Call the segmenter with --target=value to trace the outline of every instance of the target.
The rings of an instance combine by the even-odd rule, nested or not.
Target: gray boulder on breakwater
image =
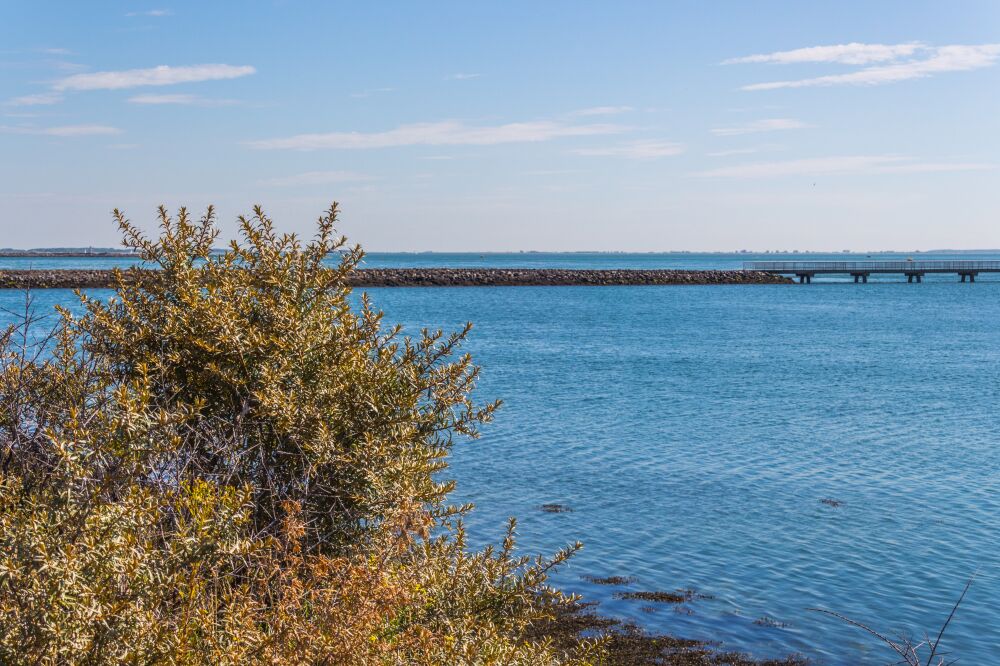
[[[598,270],[554,269],[459,268],[387,268],[383,269],[358,269],[348,278],[353,287],[474,286],[601,286],[688,285],[785,284],[793,282],[788,278],[763,272],[737,270],[683,270],[663,269],[653,270],[619,269]],[[114,282],[114,270],[0,270],[0,289],[32,289],[55,288],[86,289],[111,287]],[[126,276],[138,269],[123,271]]]

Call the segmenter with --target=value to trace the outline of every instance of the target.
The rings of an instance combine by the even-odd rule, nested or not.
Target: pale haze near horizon
[[[335,199],[342,205],[341,230],[371,251],[617,250],[622,251],[1000,248],[1000,2],[935,2],[495,3],[311,3],[290,1],[266,3],[7,3],[0,29],[0,247],[115,246],[119,237],[109,211],[121,207],[134,222],[152,230],[156,205],[188,206],[197,217],[208,203],[216,204],[225,239],[234,232],[236,216],[260,202],[283,230],[310,235],[315,218]]]

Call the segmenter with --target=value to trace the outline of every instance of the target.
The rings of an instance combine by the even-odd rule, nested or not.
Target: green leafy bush
[[[211,253],[217,234],[212,211],[195,223],[182,208],[175,220],[160,208],[161,234],[149,239],[115,211],[126,245],[159,270],[118,272],[114,298],[102,301],[82,295],[83,315],[63,314],[51,337],[36,340],[30,318],[0,334],[0,664],[148,664],[586,663],[600,658],[599,644],[583,641],[559,648],[530,629],[567,606],[568,599],[546,586],[547,572],[570,556],[573,547],[545,560],[514,556],[513,522],[501,548],[469,551],[460,519],[467,507],[447,506],[451,482],[440,480],[455,436],[474,437],[498,405],[476,406],[469,397],[479,372],[468,356],[456,355],[469,328],[450,336],[426,331],[415,340],[382,325],[382,315],[365,299],[354,307],[346,279],[363,255],[333,234],[338,211],[333,205],[309,242],[278,233],[260,209],[240,222],[241,238],[220,255]],[[340,252],[340,266],[329,268],[323,260]]]

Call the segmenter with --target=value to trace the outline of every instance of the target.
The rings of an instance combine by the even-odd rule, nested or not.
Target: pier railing
[[[744,262],[744,269],[748,270],[786,273],[805,272],[872,273],[964,272],[968,271],[983,272],[1000,272],[1000,261],[947,260],[909,261],[756,261]]]

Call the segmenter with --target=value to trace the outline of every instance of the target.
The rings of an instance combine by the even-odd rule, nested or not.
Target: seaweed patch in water
[[[595,603],[577,603],[557,608],[553,618],[540,621],[532,626],[529,637],[538,640],[548,639],[558,649],[570,652],[585,638],[604,637],[607,654],[604,664],[611,666],[803,666],[809,663],[806,659],[793,655],[781,659],[759,660],[744,654],[723,651],[718,644],[648,633],[635,624],[605,617],[594,611]]]
[[[588,575],[583,575],[582,579],[588,582],[600,585],[627,585],[637,582],[637,578],[633,576],[614,576],[600,577]]]
[[[752,621],[756,625],[772,628],[785,628],[789,626],[785,623],[777,620],[768,616],[764,616]]]
[[[707,600],[714,599],[713,595],[701,593],[694,589],[690,588],[686,588],[678,590],[679,592],[684,594],[687,598],[687,600]]]
[[[834,508],[838,508],[846,504],[842,501],[830,498],[823,498],[819,500],[821,503]]]
[[[672,603],[679,604],[689,601],[694,598],[687,590],[679,590],[675,592],[653,591],[617,592],[612,597],[626,600],[630,599],[661,603]]]
[[[547,513],[566,513],[571,512],[574,510],[568,506],[562,504],[552,503],[544,504],[538,506],[540,510]]]

